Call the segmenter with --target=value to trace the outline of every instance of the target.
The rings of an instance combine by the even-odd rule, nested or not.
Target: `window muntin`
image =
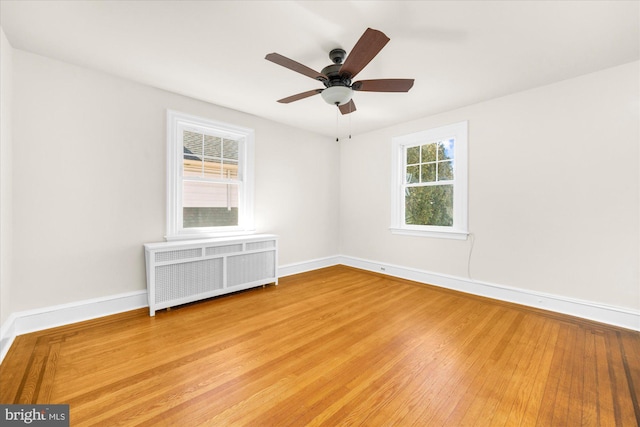
[[[234,126],[175,112],[168,111],[168,179],[167,240],[223,233],[235,233],[252,230],[252,166],[253,130]]]
[[[396,233],[415,234],[459,238],[466,238],[467,230],[467,163],[466,158],[467,136],[467,122],[459,123],[399,137],[393,138],[393,173],[394,181],[392,195],[392,231]]]
[[[243,144],[243,138],[230,139],[191,130],[182,129],[183,158],[182,173],[183,190],[182,195],[182,228],[231,227],[237,227],[239,223],[238,213],[241,187],[242,183],[238,168],[239,147]]]
[[[405,175],[404,190],[405,196],[404,211],[405,224],[410,225],[437,226],[453,226],[454,160],[454,154],[455,138],[450,138],[443,140],[404,146],[404,163]]]
[[[205,178],[217,178],[238,179],[238,154],[239,146],[244,141],[236,139],[223,138],[216,136],[203,133],[183,130],[183,169],[185,177],[190,176]]]

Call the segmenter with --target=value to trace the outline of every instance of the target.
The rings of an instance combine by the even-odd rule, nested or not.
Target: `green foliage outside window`
[[[454,140],[450,139],[426,144],[407,147],[405,159],[405,224],[413,225],[453,226],[453,194],[454,164],[453,152]]]
[[[433,186],[413,187],[407,188],[407,194],[405,198],[405,223],[411,225],[453,226],[453,185],[439,185]]]

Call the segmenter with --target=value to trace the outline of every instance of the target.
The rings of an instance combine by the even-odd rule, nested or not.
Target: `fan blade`
[[[380,31],[368,28],[361,37],[353,48],[351,52],[345,60],[340,70],[340,74],[345,74],[352,78],[356,76],[381,50],[387,44],[390,39],[385,34]]]
[[[277,102],[282,103],[289,103],[315,95],[321,93],[323,89],[315,89],[313,90],[312,90],[301,93],[284,98],[277,101]]]
[[[307,76],[317,80],[327,80],[327,77],[320,73],[306,66],[288,58],[281,55],[277,53],[270,53],[265,56],[265,60],[266,59],[277,64],[289,69]]]
[[[350,100],[349,102],[342,105],[339,105],[338,107],[340,111],[343,115],[351,113],[357,110],[354,102],[352,101],[354,100]]]
[[[387,92],[408,92],[412,87],[414,83],[414,79],[376,79],[374,80],[365,80],[354,82],[351,87],[353,90],[360,91]]]

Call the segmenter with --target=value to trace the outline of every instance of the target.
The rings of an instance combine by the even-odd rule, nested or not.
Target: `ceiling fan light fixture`
[[[321,93],[322,98],[329,104],[334,105],[342,105],[348,103],[351,99],[353,95],[353,90],[346,86],[332,86],[323,90]]]

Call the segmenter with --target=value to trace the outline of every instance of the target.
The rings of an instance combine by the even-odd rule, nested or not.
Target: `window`
[[[467,121],[394,138],[392,143],[393,151],[392,220],[391,230],[395,233],[466,239],[467,233]]]
[[[253,228],[253,130],[217,122],[172,111],[167,112],[167,240],[191,237],[203,237],[223,233],[236,234],[249,231]]]

